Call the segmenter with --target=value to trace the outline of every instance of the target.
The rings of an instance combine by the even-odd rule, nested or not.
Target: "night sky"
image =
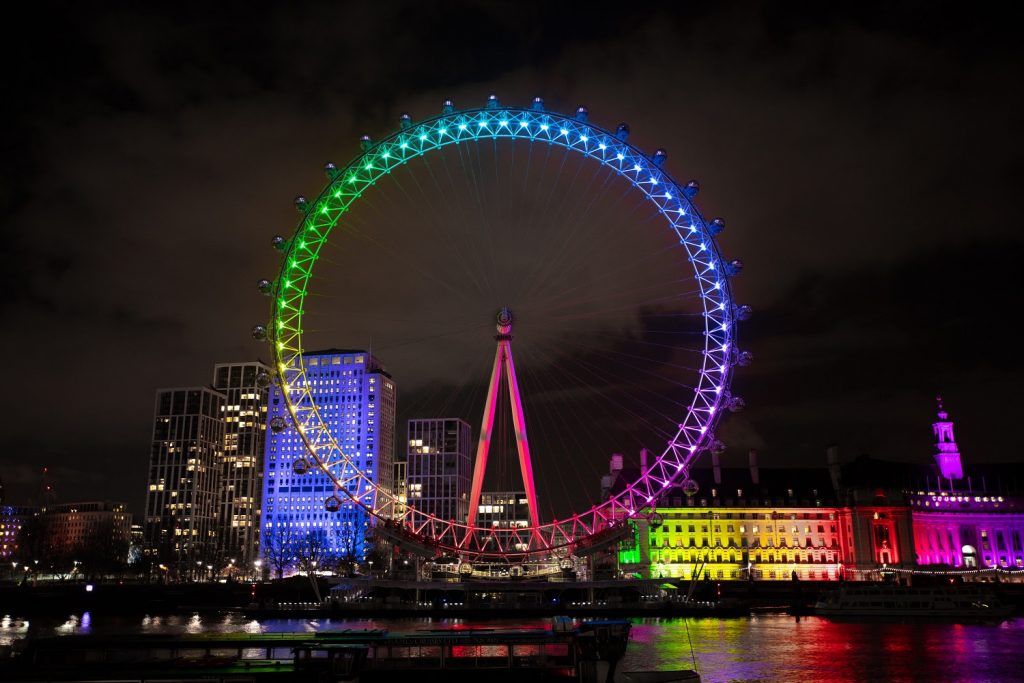
[[[28,503],[37,496],[39,467],[49,464],[59,500],[118,499],[142,510],[155,388],[209,383],[214,363],[268,356],[247,331],[268,314],[254,282],[276,274],[269,237],[295,228],[294,195],[315,196],[323,186],[323,162],[345,163],[358,152],[358,135],[385,136],[405,110],[418,120],[439,113],[442,99],[477,107],[493,92],[512,105],[543,95],[550,109],[567,112],[584,103],[599,126],[629,121],[638,147],[669,149],[668,171],[678,180],[700,179],[699,205],[706,216],[724,216],[723,253],[746,262],[733,293],[757,313],[739,332],[756,363],[738,372],[733,385],[749,407],[721,424],[729,464],[745,462],[747,448],[760,448],[762,465],[819,465],[832,442],[845,453],[924,462],[931,454],[934,396],[941,391],[956,422],[965,463],[1022,460],[1016,424],[1024,375],[1014,324],[1020,305],[1024,256],[1018,200],[1024,176],[1020,18],[957,3],[787,3],[627,3],[614,6],[514,3],[375,3],[310,4],[264,11],[247,4],[141,9],[131,2],[96,13],[79,4],[34,6],[34,15],[3,23],[5,128],[0,196],[8,284],[3,298],[6,424],[0,467],[9,502]],[[645,314],[669,310],[649,292],[584,325],[544,306],[552,293],[583,283],[585,308],[623,285],[601,276],[618,260],[658,248],[642,229],[649,218],[593,188],[608,180],[595,174],[568,190],[598,203],[589,215],[576,198],[563,213],[538,211],[540,191],[568,176],[548,165],[515,197],[491,203],[477,216],[500,236],[486,240],[465,217],[475,201],[452,183],[448,202],[440,191],[379,194],[324,262],[311,346],[372,347],[397,378],[402,415],[454,412],[474,423],[493,348],[488,315],[507,302],[522,313],[520,373],[569,405],[558,419],[570,431],[583,419],[600,420],[593,386],[574,386],[563,355],[582,356],[559,341],[600,330],[608,340],[599,352],[642,357],[653,332]],[[623,420],[591,438],[619,441],[590,456],[578,486],[597,488],[596,476],[611,450],[631,454],[648,440]],[[567,224],[596,230],[602,238],[565,243],[550,237]],[[538,419],[537,438],[573,449],[572,435]],[[629,391],[666,397],[670,391],[654,380]],[[502,223],[530,225],[536,239],[500,231]],[[674,271],[660,263],[645,282],[657,286]],[[630,220],[643,238],[615,243]],[[399,179],[407,189],[426,179],[423,168]],[[537,267],[550,271],[540,286],[528,287]],[[642,289],[646,267],[627,274]]]

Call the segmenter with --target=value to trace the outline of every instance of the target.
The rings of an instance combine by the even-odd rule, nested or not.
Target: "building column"
[[[910,517],[909,513],[903,511],[897,512],[893,509],[889,514],[893,520],[896,534],[897,550],[899,554],[898,563],[901,567],[910,568],[916,566],[915,547],[915,541]]]
[[[639,519],[637,523],[639,558],[641,578],[651,578],[651,571],[649,526],[646,519]]]

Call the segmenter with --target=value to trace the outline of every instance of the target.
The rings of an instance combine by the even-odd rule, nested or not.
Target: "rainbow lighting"
[[[407,505],[401,527],[418,538],[428,538],[437,548],[472,557],[547,553],[615,525],[644,508],[674,482],[687,479],[690,464],[715,441],[713,430],[722,409],[741,410],[744,401],[728,392],[733,365],[749,363],[750,355],[737,350],[736,322],[750,314],[750,307],[733,305],[729,280],[742,269],[742,262],[724,260],[713,237],[725,227],[721,220],[706,221],[692,202],[700,186],[695,182],[679,185],[664,169],[668,153],[660,149],[649,155],[628,143],[629,127],[621,123],[614,132],[591,123],[585,106],[569,115],[548,111],[539,97],[528,107],[506,107],[492,94],[482,108],[458,110],[450,99],[444,102],[441,114],[416,123],[403,113],[399,130],[377,142],[363,135],[360,154],[343,167],[326,164],[327,185],[313,201],[298,196],[294,203],[303,216],[291,237],[276,236],[271,243],[284,257],[277,279],[260,281],[259,290],[272,298],[270,325],[256,325],[252,335],[271,344],[275,374],[281,385],[291,421],[317,467],[328,473],[335,482],[335,496],[345,496],[380,519],[392,519],[400,504],[393,492],[375,484],[358,466],[326,426],[310,390],[303,361],[303,317],[311,279],[323,246],[350,207],[375,183],[386,182],[391,171],[445,146],[508,139],[553,146],[576,152],[625,178],[639,196],[654,204],[683,250],[702,298],[705,330],[703,360],[688,408],[680,416],[677,431],[641,478],[610,499],[567,519],[542,522],[535,518],[532,528],[496,547],[485,538],[489,531],[457,520],[440,520]]]

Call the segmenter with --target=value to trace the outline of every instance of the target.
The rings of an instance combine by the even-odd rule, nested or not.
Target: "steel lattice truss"
[[[662,168],[666,155],[662,149],[649,156],[627,142],[628,128],[622,125],[615,133],[589,123],[586,109],[581,106],[573,116],[546,111],[539,99],[530,108],[502,107],[493,95],[484,108],[459,111],[446,101],[442,115],[415,124],[404,114],[400,130],[375,144],[364,136],[361,154],[343,168],[325,167],[330,182],[314,201],[295,200],[304,216],[290,239],[275,238],[275,246],[286,255],[277,279],[266,288],[273,298],[271,328],[256,327],[255,336],[268,338],[272,348],[277,381],[281,384],[292,424],[304,441],[311,459],[333,479],[337,492],[327,503],[328,509],[337,509],[345,496],[385,522],[378,529],[411,546],[421,546],[421,554],[453,551],[470,558],[507,558],[600,546],[603,539],[617,538],[626,520],[651,508],[659,494],[674,483],[687,478],[688,468],[698,454],[715,443],[712,429],[721,411],[738,403],[728,392],[733,363],[747,355],[736,352],[735,321],[748,309],[732,304],[729,281],[742,264],[724,261],[712,237],[721,229],[721,221],[705,221],[692,201],[697,185],[680,185]],[[395,492],[380,489],[341,448],[325,424],[309,388],[302,359],[302,321],[307,291],[322,247],[347,210],[376,182],[384,182],[392,170],[418,157],[451,144],[470,143],[498,138],[548,144],[575,151],[615,171],[656,207],[686,253],[703,302],[704,338],[703,362],[690,405],[678,425],[678,430],[646,472],[611,498],[586,511],[530,528],[496,530],[428,516],[409,505],[400,520],[393,515],[399,507]]]

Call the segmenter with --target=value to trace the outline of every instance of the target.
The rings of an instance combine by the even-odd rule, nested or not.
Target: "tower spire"
[[[524,414],[511,349],[513,314],[506,306],[497,313],[497,348],[485,405],[473,474],[467,523],[471,527],[475,525],[482,489],[496,409],[501,375],[505,374],[512,410],[512,415],[521,472],[528,503],[531,527],[539,527],[539,519],[534,481]]]
[[[962,463],[953,432],[953,422],[948,419],[949,415],[944,409],[942,397],[937,395],[938,410],[937,414],[938,420],[933,425],[933,431],[937,439],[936,450],[934,457],[939,467],[941,476],[950,480],[963,478]]]

